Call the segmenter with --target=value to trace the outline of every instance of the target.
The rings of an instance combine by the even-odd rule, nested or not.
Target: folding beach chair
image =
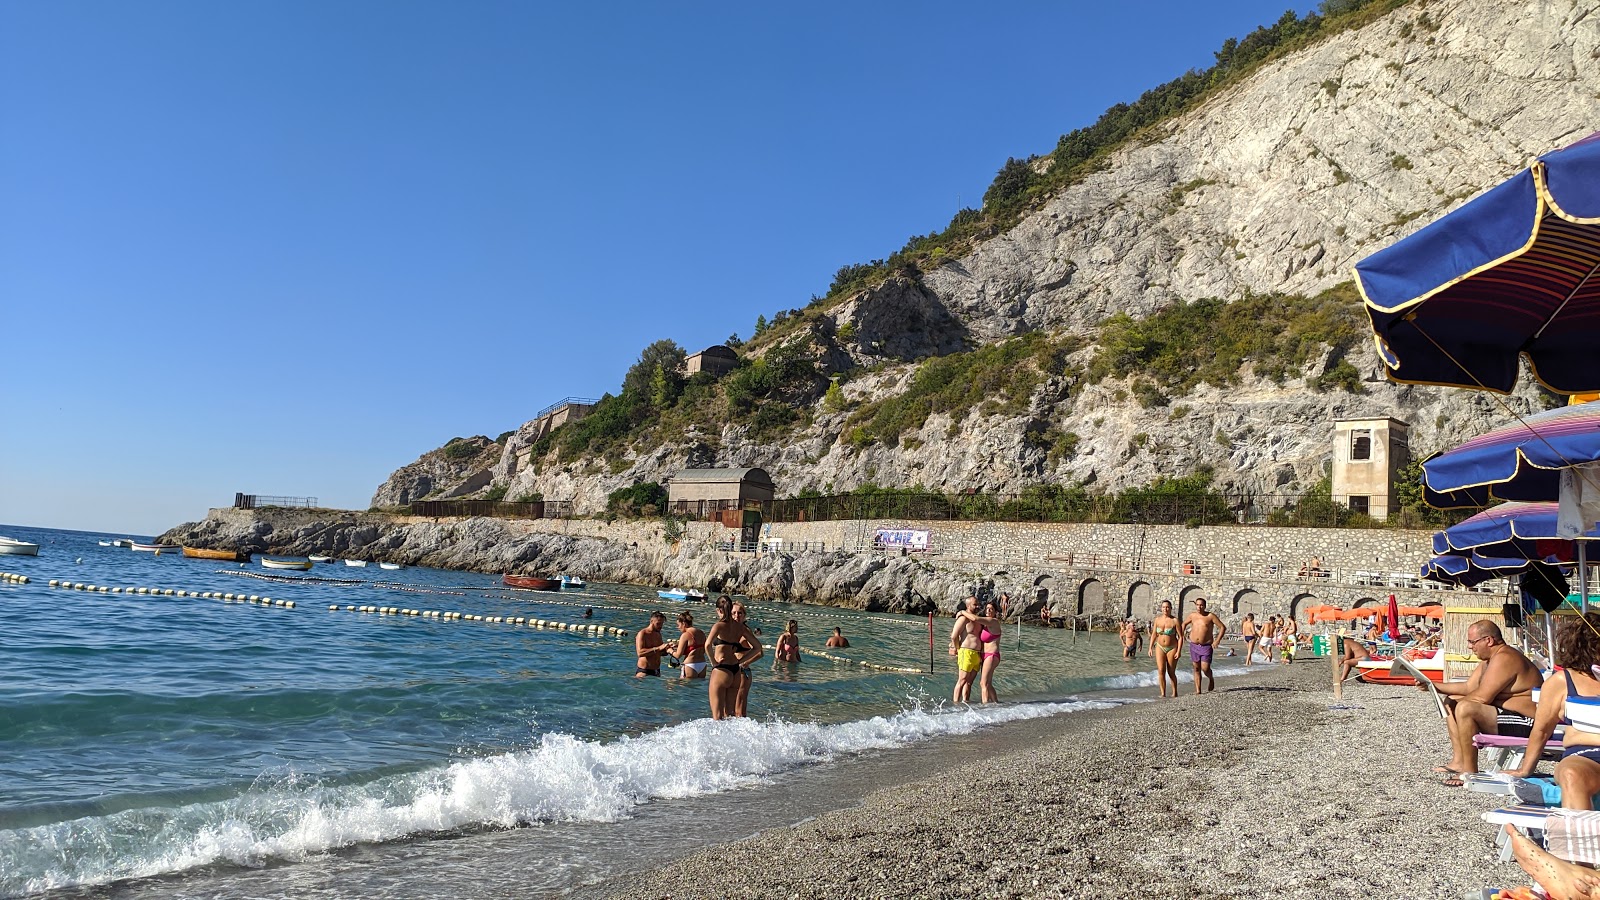
[[[1502,735],[1478,734],[1473,737],[1474,747],[1479,750],[1490,750],[1489,762],[1485,769],[1491,773],[1518,767],[1524,759],[1529,741],[1528,738]],[[1546,743],[1541,759],[1558,760],[1565,744],[1559,739],[1560,729],[1558,728],[1557,737]]]

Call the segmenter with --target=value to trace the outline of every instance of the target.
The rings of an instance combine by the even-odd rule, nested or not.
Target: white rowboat
[[[403,564],[384,562],[380,562],[379,565],[381,569],[390,570],[398,570],[403,568]]]
[[[345,559],[343,561],[344,565],[352,567],[363,567],[367,566],[368,562],[364,560]]]
[[[308,560],[297,560],[275,559],[263,557],[260,561],[263,567],[271,569],[296,570],[308,570],[312,568],[312,563]]]

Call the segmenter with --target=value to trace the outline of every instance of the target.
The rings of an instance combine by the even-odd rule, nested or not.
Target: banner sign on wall
[[[881,528],[874,531],[873,541],[875,547],[891,549],[903,548],[914,551],[927,551],[931,532],[923,529],[893,529]]]

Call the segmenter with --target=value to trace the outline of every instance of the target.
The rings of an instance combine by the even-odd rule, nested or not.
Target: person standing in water
[[[692,614],[686,609],[679,613],[677,620],[680,633],[673,655],[681,660],[681,678],[686,679],[706,677],[705,634],[694,626]]]
[[[969,626],[978,628],[977,638],[982,642],[981,656],[982,662],[979,677],[981,699],[983,703],[998,702],[998,696],[993,684],[993,677],[1000,660],[1000,641],[1002,634],[1001,608],[998,602],[992,599],[985,602],[983,616],[964,611],[958,614],[969,621]]]
[[[1206,682],[1205,691],[1214,691],[1215,685],[1212,663],[1215,649],[1226,633],[1226,626],[1216,615],[1208,610],[1208,602],[1205,597],[1196,598],[1196,609],[1187,616],[1184,625],[1185,636],[1189,643],[1191,660],[1194,668],[1195,694],[1202,693],[1202,676]]]
[[[738,624],[745,627],[756,650],[756,656],[739,665],[741,670],[739,687],[734,706],[733,716],[746,718],[748,698],[753,680],[752,667],[753,662],[759,659],[765,652],[754,632],[748,628],[746,608],[743,603],[732,602],[732,619]]]
[[[778,663],[789,662],[798,663],[800,658],[800,648],[798,640],[798,624],[796,620],[790,618],[787,622],[785,631],[778,638],[775,643],[775,650],[774,669]]]
[[[760,657],[763,651],[746,626],[733,620],[733,602],[728,597],[720,597],[716,603],[718,617],[706,637],[712,665],[708,680],[709,701],[711,716],[715,721],[737,715],[739,689],[742,679],[742,669]]]
[[[1254,612],[1246,614],[1241,624],[1241,634],[1246,647],[1245,669],[1251,667],[1253,657],[1257,642],[1261,638],[1255,622]]]
[[[660,677],[660,662],[662,654],[668,650],[661,633],[665,622],[665,615],[658,611],[651,614],[647,627],[636,633],[636,678]]]
[[[825,646],[829,648],[850,648],[849,640],[843,636],[841,627],[836,626],[833,631],[833,635],[826,641]]]
[[[976,629],[968,619],[961,616],[962,609],[958,609],[955,623],[950,636],[949,654],[956,657],[957,669],[957,678],[952,698],[954,703],[969,703],[972,684],[976,679],[982,663],[981,654],[982,643],[978,638]],[[969,595],[964,602],[964,612],[975,613],[977,602],[975,597]]]
[[[1132,618],[1125,618],[1119,628],[1119,633],[1123,646],[1123,658],[1128,661],[1135,658],[1139,641],[1138,626]]]
[[[1176,664],[1183,640],[1179,631],[1179,622],[1174,615],[1172,601],[1162,601],[1159,615],[1152,621],[1152,637],[1150,655],[1156,660],[1156,670],[1161,699],[1167,697],[1166,689],[1168,680],[1172,681],[1172,698],[1178,697],[1178,682]]]

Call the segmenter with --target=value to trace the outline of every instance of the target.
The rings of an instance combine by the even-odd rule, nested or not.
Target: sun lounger
[[[1589,865],[1600,864],[1600,812],[1592,811],[1568,810],[1532,805],[1518,805],[1483,813],[1481,817],[1484,821],[1494,825],[1510,824],[1537,840],[1553,855],[1571,862]],[[1497,843],[1501,843],[1503,836],[1497,827]]]
[[[1487,768],[1490,772],[1514,768],[1521,764],[1525,755],[1528,742],[1528,738],[1499,735],[1479,734],[1474,736],[1473,741],[1475,748],[1479,750],[1487,749],[1491,751]],[[1542,758],[1558,759],[1564,746],[1561,740],[1553,740],[1546,743]]]

